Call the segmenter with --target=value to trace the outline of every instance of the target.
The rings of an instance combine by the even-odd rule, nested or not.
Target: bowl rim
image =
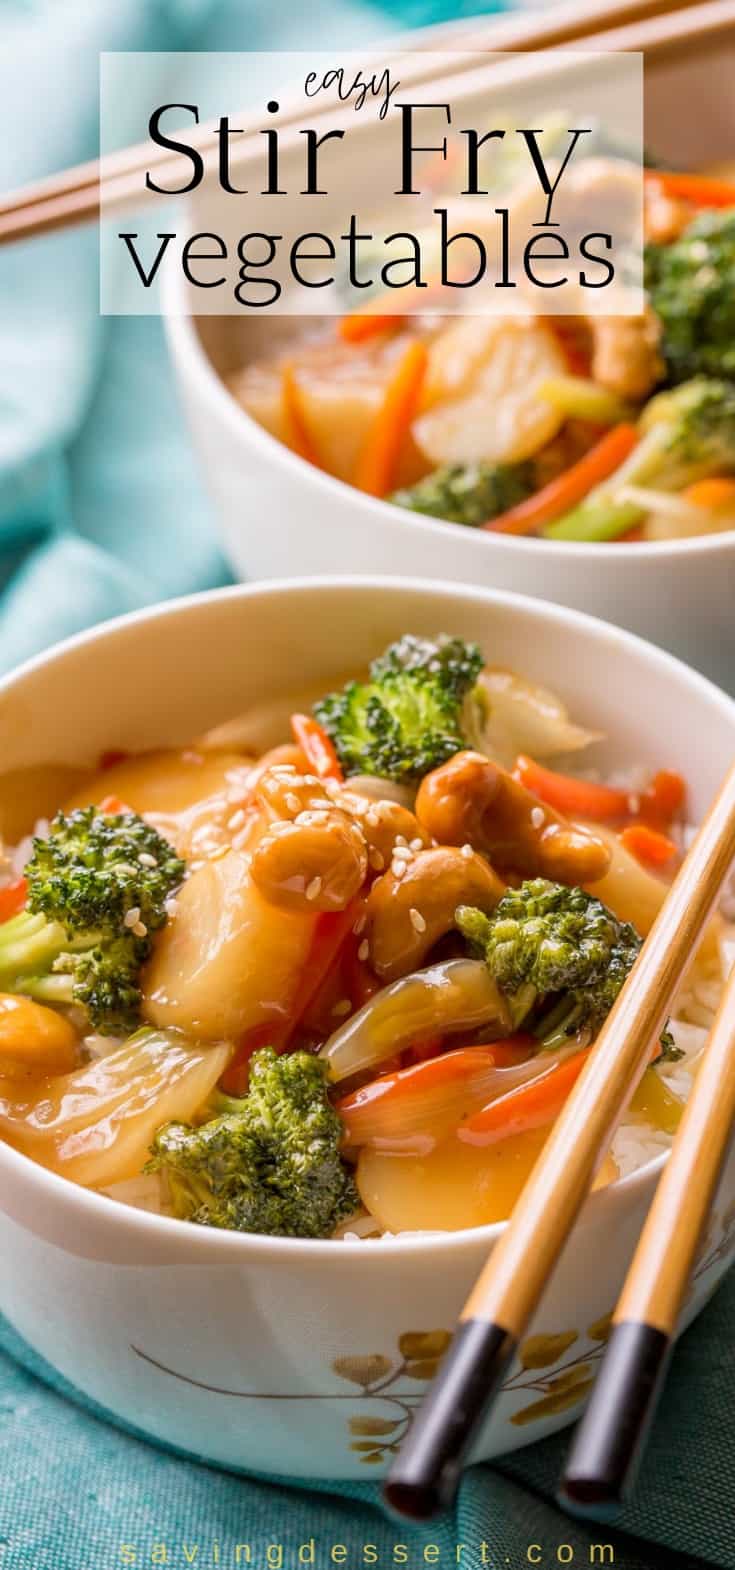
[[[331,495],[337,504],[349,497],[349,504],[371,517],[382,516],[386,507],[394,521],[400,518],[402,526],[456,543],[463,526],[430,517],[362,493],[353,486],[306,461],[263,428],[242,408],[212,361],[197,330],[198,318],[186,308],[183,276],[170,269],[163,277],[161,307],[166,335],[174,362],[187,368],[193,380],[198,382],[214,416],[231,428],[233,436],[260,450],[266,462],[287,467],[295,479],[316,492]],[[513,536],[479,530],[468,531],[476,540],[480,535],[487,543],[488,551],[497,550],[507,554],[532,552],[539,561],[585,565],[613,560],[628,564],[637,561],[660,563],[663,557],[683,558],[735,553],[735,527],[721,532],[668,541],[596,542],[557,541],[538,537]]]
[[[616,652],[624,645],[645,665],[674,677],[692,697],[714,702],[726,717],[735,722],[735,700],[709,679],[673,655],[637,635],[587,613],[522,594],[463,583],[443,583],[424,578],[353,574],[275,579],[208,590],[142,608],[84,630],[34,656],[0,678],[0,699],[30,677],[73,653],[140,626],[191,616],[222,602],[261,599],[331,593],[337,597],[355,590],[400,596],[406,593],[450,600],[459,597],[489,608],[518,609],[548,624],[571,628]],[[175,1218],[142,1210],[53,1173],[0,1140],[0,1194],[3,1168],[31,1190],[76,1208],[81,1222],[109,1220],[111,1225],[152,1241],[182,1246],[194,1257],[213,1262],[217,1254],[236,1262],[252,1256],[314,1261],[369,1259],[376,1250],[380,1257],[424,1252],[450,1254],[494,1243],[508,1224],[504,1221],[450,1231],[428,1231],[398,1234],[367,1240],[304,1239],[229,1232],[183,1223]],[[664,1151],[635,1170],[588,1195],[583,1207],[585,1219],[594,1214],[596,1225],[604,1218],[604,1211],[617,1205],[617,1195],[629,1196],[654,1187],[669,1155]]]

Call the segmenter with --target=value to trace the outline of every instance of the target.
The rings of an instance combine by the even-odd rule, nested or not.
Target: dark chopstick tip
[[[557,1498],[562,1507],[579,1516],[603,1520],[614,1520],[630,1491],[665,1373],[671,1346],[668,1335],[646,1322],[623,1321],[615,1323],[588,1406],[575,1433]]]
[[[619,1513],[624,1502],[621,1490],[607,1485],[599,1478],[577,1477],[567,1474],[561,1482],[557,1492],[557,1501],[561,1507],[571,1514],[582,1519],[613,1521]]]
[[[439,1371],[430,1386],[397,1455],[383,1488],[384,1501],[396,1516],[424,1522],[451,1508],[456,1496],[464,1460],[514,1352],[515,1340],[505,1328],[475,1316],[461,1321]]]
[[[421,1522],[432,1519],[444,1511],[447,1502],[443,1497],[440,1489],[432,1485],[389,1480],[385,1482],[383,1489],[383,1498],[390,1511],[401,1518]]]

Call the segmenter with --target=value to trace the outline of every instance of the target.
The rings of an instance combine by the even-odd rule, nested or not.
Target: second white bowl
[[[169,293],[168,338],[192,432],[218,512],[223,545],[239,578],[269,578],[284,574],[310,576],[333,572],[415,574],[530,594],[608,619],[675,652],[731,691],[735,680],[735,620],[731,611],[735,573],[735,532],[659,543],[585,545],[495,535],[422,517],[365,495],[309,465],[269,435],[240,408],[222,378],[245,358],[249,324],[229,318],[193,318],[185,313],[183,295],[177,280]]]

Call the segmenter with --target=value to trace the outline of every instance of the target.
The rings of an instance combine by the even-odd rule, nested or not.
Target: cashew
[[[349,786],[336,793],[334,799],[360,825],[369,849],[371,866],[378,871],[389,865],[396,845],[402,841],[414,849],[419,848],[415,842],[419,841],[424,848],[429,842],[429,837],[413,812],[392,800],[371,801],[358,793],[350,790]]]
[[[312,776],[301,775],[291,768],[280,766],[267,771],[258,782],[256,796],[271,816],[278,820],[296,820],[302,813],[326,810],[340,810],[361,829],[368,851],[370,865],[374,871],[381,871],[389,864],[397,841],[408,843],[419,841],[423,847],[430,839],[412,811],[393,800],[373,800],[350,788],[349,782],[344,786],[317,780]]]
[[[406,864],[405,871],[399,878],[393,869],[375,881],[367,902],[367,935],[372,966],[381,979],[393,980],[420,967],[432,946],[453,927],[456,907],[463,902],[490,912],[504,893],[504,885],[481,856],[450,846],[441,846],[419,852]]]
[[[367,874],[368,860],[365,841],[359,827],[341,810],[323,808],[301,813],[296,821],[283,820],[273,823],[263,836],[252,855],[250,871],[253,881],[268,901],[292,910],[336,911],[344,909],[358,891]]]
[[[581,885],[603,877],[611,861],[608,847],[591,833],[569,824],[562,816],[536,798],[507,772],[480,753],[464,751],[424,778],[417,797],[417,816],[434,839],[443,844],[460,845],[466,842],[487,855],[496,867],[532,876],[543,876],[566,884]]]
[[[0,993],[0,1074],[10,1078],[29,1076],[42,1077],[66,1073],[77,1067],[78,1055],[77,1036],[70,1022],[62,1015],[25,997]]]
[[[256,782],[256,797],[274,820],[293,820],[302,812],[329,808],[333,803],[324,783],[314,776],[302,774],[289,764],[283,763],[267,768]]]

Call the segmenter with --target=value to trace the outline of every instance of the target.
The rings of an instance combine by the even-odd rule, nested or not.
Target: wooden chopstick
[[[735,853],[735,768],[733,764],[676,878],[635,964],[592,1048],[586,1066],[557,1121],[511,1216],[465,1305],[452,1345],[386,1481],[385,1498],[394,1511],[415,1519],[425,1519],[452,1502],[462,1463],[521,1340],[578,1214],[616,1126],[650,1058],[651,1048],[666,1022],[668,1002],[690,960]]]
[[[650,1210],[613,1319],[613,1329],[586,1413],[575,1435],[559,1492],[560,1502],[580,1515],[606,1515],[622,1503],[633,1478],[664,1381],[681,1307],[702,1232],[717,1187],[735,1123],[735,969],[729,979],[670,1156]]]
[[[478,53],[527,53],[534,50],[559,49],[581,43],[608,49],[657,49],[721,30],[729,20],[731,0],[620,0],[581,11],[573,4],[541,18],[501,19],[483,30],[444,29],[439,40],[424,34],[388,41],[383,49],[409,49],[417,58],[402,74],[402,81],[411,86],[433,81],[438,69],[430,51],[452,52],[452,69],[455,76],[476,67]],[[0,196],[0,246],[78,223],[98,220],[103,197],[107,212],[140,205],[146,197],[141,180],[146,170],[156,171],[158,182],[178,178],[178,165],[168,152],[147,141],[77,166]],[[260,118],[251,111],[237,117],[244,135],[231,155],[233,169],[259,145]],[[187,137],[187,143],[214,162],[213,121],[201,125]],[[277,124],[282,131],[296,125],[303,114],[302,105],[284,104]],[[312,103],[309,117],[316,122],[333,113],[333,105],[326,100]],[[640,40],[633,36],[635,23],[645,25]],[[426,65],[421,65],[420,53],[427,52]],[[651,33],[646,24],[655,24]]]

